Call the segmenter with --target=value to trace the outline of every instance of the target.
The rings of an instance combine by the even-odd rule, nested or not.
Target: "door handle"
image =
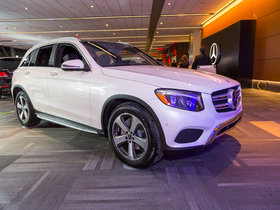
[[[55,76],[59,74],[55,71],[51,71],[50,74],[51,76]]]

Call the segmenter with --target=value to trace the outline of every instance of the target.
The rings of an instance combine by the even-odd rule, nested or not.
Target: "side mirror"
[[[73,59],[75,60],[70,60],[63,62],[61,66],[62,70],[66,71],[70,71],[85,70],[84,67],[84,63],[79,59]]]

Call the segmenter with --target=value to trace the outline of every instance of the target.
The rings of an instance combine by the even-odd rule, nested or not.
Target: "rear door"
[[[90,125],[90,105],[89,84],[91,73],[91,71],[84,71],[80,70],[72,71],[66,71],[62,70],[61,65],[64,62],[68,60],[79,59],[83,61],[86,68],[89,67],[84,57],[78,47],[72,44],[65,43],[63,44],[59,44],[57,48],[55,58],[55,67],[50,72],[48,81],[48,85],[52,110],[52,113],[56,116],[60,117],[84,124]]]
[[[49,113],[49,100],[48,87],[47,83],[49,72],[51,67],[53,67],[54,63],[53,59],[51,59],[54,49],[54,45],[48,45],[32,51],[25,61],[22,64],[22,68],[24,72],[24,82],[25,82],[24,86],[31,100],[34,107],[37,111],[42,112]]]

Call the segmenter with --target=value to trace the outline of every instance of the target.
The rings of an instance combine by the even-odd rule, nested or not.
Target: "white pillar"
[[[199,55],[200,54],[201,40],[201,30],[199,29],[194,31],[193,32],[190,36],[189,47],[189,60],[190,64],[192,64],[194,60],[195,56]]]

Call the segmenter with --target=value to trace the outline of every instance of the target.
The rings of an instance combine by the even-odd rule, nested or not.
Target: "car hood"
[[[210,94],[217,90],[228,88],[233,86],[240,85],[237,81],[223,76],[212,73],[204,72],[196,70],[183,69],[161,66],[154,66],[148,65],[142,66],[125,66],[107,67],[103,67],[102,70],[103,74],[112,77],[135,81],[148,84],[153,85],[160,88],[167,88],[188,90],[193,91],[197,91]]]

